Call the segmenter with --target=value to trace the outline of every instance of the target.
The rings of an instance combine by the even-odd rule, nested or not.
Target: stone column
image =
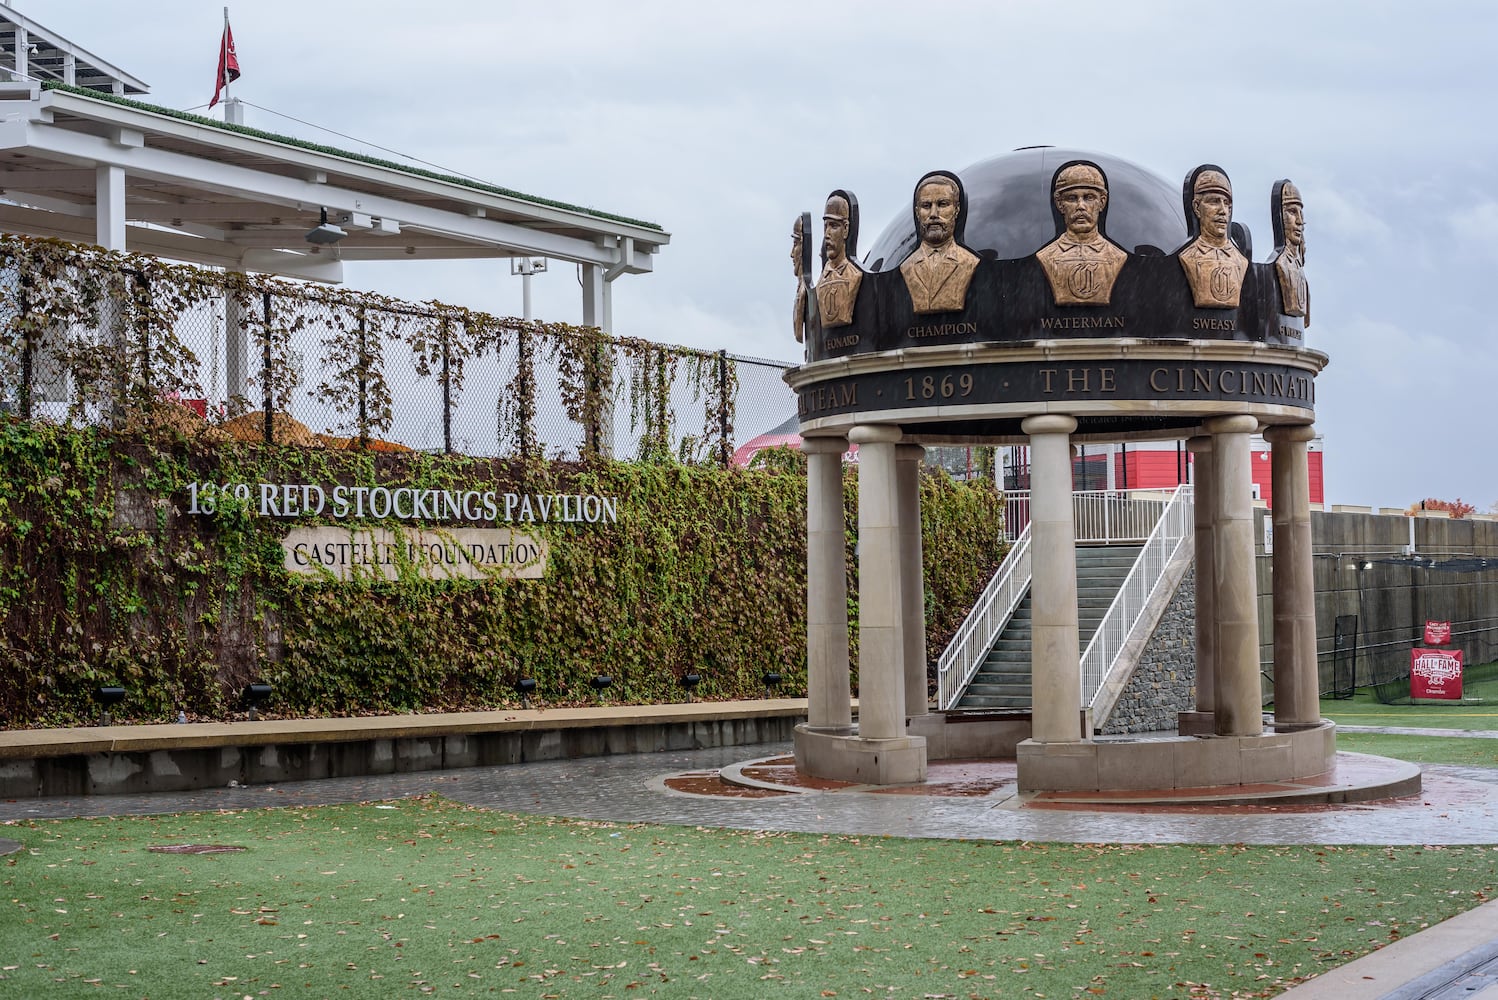
[[[920,488],[924,446],[900,443],[896,448],[902,612],[904,699],[907,716],[926,715],[929,710],[927,668]]]
[[[1195,643],[1196,713],[1204,718],[1206,732],[1212,731],[1216,706],[1214,650],[1216,621],[1214,608],[1215,596],[1215,557],[1213,529],[1213,482],[1212,439],[1206,435],[1187,440],[1187,447],[1193,456],[1195,583],[1196,616],[1195,625]]]
[[[801,446],[807,457],[807,633],[808,725],[812,730],[847,735],[852,729],[847,605],[846,554],[842,457],[849,445],[844,437],[806,437]]]
[[[1066,743],[1082,741],[1080,656],[1078,628],[1075,535],[1073,517],[1071,444],[1068,436],[1078,427],[1075,418],[1062,415],[1044,415],[1026,418],[1020,426],[1030,440],[1032,471],[1031,510],[1032,540],[1032,739],[1041,743]]]
[[[887,425],[863,425],[852,428],[848,440],[858,444],[859,513],[858,518],[859,560],[859,737],[866,740],[893,739],[905,735],[904,643],[903,639],[898,496],[895,447],[901,436],[899,427]]]
[[[1214,607],[1216,623],[1214,650],[1216,736],[1255,736],[1263,732],[1261,688],[1259,674],[1259,639],[1252,494],[1250,436],[1257,428],[1257,419],[1247,415],[1210,417],[1203,426],[1213,438],[1213,524],[1215,567]]]
[[[1315,437],[1310,425],[1272,427],[1264,434],[1272,447],[1273,594],[1275,723],[1277,727],[1303,727],[1319,723],[1319,677],[1317,665],[1314,580],[1307,458],[1307,443]]]

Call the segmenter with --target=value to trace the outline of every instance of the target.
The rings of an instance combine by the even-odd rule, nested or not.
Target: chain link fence
[[[24,418],[130,426],[134,421],[168,425],[184,433],[323,447],[570,459],[602,455],[621,460],[671,460],[728,465],[737,450],[760,434],[795,425],[795,396],[783,380],[784,363],[608,336],[593,328],[499,317],[435,303],[415,304],[369,293],[214,271],[62,243],[0,236],[0,411]]]

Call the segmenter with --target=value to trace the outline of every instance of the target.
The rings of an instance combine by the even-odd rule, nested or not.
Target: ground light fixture
[[[126,696],[126,689],[119,686],[100,686],[94,691],[93,698],[100,706],[100,726],[107,726],[111,724],[111,707],[124,701]]]
[[[259,719],[259,708],[270,699],[273,693],[273,686],[266,683],[251,683],[244,688],[241,698],[242,702],[248,706],[249,718],[251,722]]]
[[[601,695],[607,689],[613,685],[614,681],[612,675],[596,674],[591,679],[589,683],[592,688]]]
[[[781,684],[783,680],[783,675],[775,671],[771,671],[763,674],[762,679],[765,689],[765,694],[766,698],[771,697],[773,689],[778,688]]]
[[[687,701],[691,702],[694,689],[701,683],[702,678],[700,673],[696,672],[690,672],[683,675],[680,679],[681,686],[685,689]]]
[[[536,679],[531,677],[521,677],[514,682],[513,688],[521,697],[523,708],[527,709],[531,708],[530,697],[536,690],[538,685]]]

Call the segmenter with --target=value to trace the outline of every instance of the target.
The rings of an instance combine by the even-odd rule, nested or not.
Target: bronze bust
[[[1272,209],[1278,251],[1274,260],[1281,298],[1280,313],[1289,316],[1302,317],[1309,327],[1309,289],[1303,270],[1305,254],[1303,199],[1296,186],[1290,180],[1281,180],[1275,185]]]
[[[1195,218],[1197,235],[1178,255],[1193,295],[1194,303],[1198,308],[1234,308],[1238,306],[1244,276],[1248,268],[1248,261],[1230,238],[1232,219],[1232,193],[1229,178],[1219,167],[1208,165],[1198,168],[1189,188],[1191,213]]]
[[[917,314],[958,311],[964,308],[967,289],[979,258],[957,242],[963,211],[962,187],[956,176],[946,172],[932,172],[918,181],[913,206],[921,244],[899,267]]]
[[[1108,199],[1106,178],[1098,166],[1084,160],[1063,165],[1053,179],[1053,203],[1066,230],[1036,254],[1046,273],[1056,305],[1109,305],[1113,285],[1127,258],[1125,251],[1104,237],[1101,223]]]
[[[815,288],[822,328],[829,328],[850,325],[853,320],[853,311],[864,272],[850,256],[856,252],[857,203],[853,196],[839,189],[828,197],[824,211],[823,269]]]
[[[793,239],[791,256],[796,283],[796,290],[793,310],[792,325],[795,338],[798,343],[804,342],[805,334],[806,305],[808,288],[803,266],[804,236],[804,216],[798,215],[793,226]]]

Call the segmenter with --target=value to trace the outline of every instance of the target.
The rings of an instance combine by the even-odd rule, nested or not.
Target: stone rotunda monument
[[[1322,774],[1333,767],[1334,728],[1319,717],[1306,448],[1313,435],[1315,379],[1329,359],[1304,344],[1309,317],[1301,193],[1286,179],[1267,192],[1275,252],[1255,262],[1248,229],[1234,220],[1235,196],[1228,170],[1208,163],[1187,171],[1180,187],[1117,158],[1039,146],[982,162],[958,173],[934,170],[916,181],[911,204],[858,259],[859,205],[851,191],[834,190],[823,204],[821,260],[813,262],[811,213],[796,220],[793,252],[798,284],[793,326],[806,345],[806,363],[790,371],[808,463],[808,721],[796,731],[796,767],[818,777],[882,784],[922,782],[930,759],[986,756],[1010,734],[1022,791],[1198,787],[1296,779]],[[1196,711],[1182,712],[1178,739],[1094,741],[1082,690],[1071,459],[1077,444],[1184,438],[1195,459]],[[1027,444],[1031,451],[1032,712],[1024,718],[949,716],[928,708],[918,473],[925,445]],[[1249,436],[1262,430],[1272,448],[1274,717],[1266,727],[1261,695]],[[858,445],[859,720],[852,722],[840,463],[850,444]]]

